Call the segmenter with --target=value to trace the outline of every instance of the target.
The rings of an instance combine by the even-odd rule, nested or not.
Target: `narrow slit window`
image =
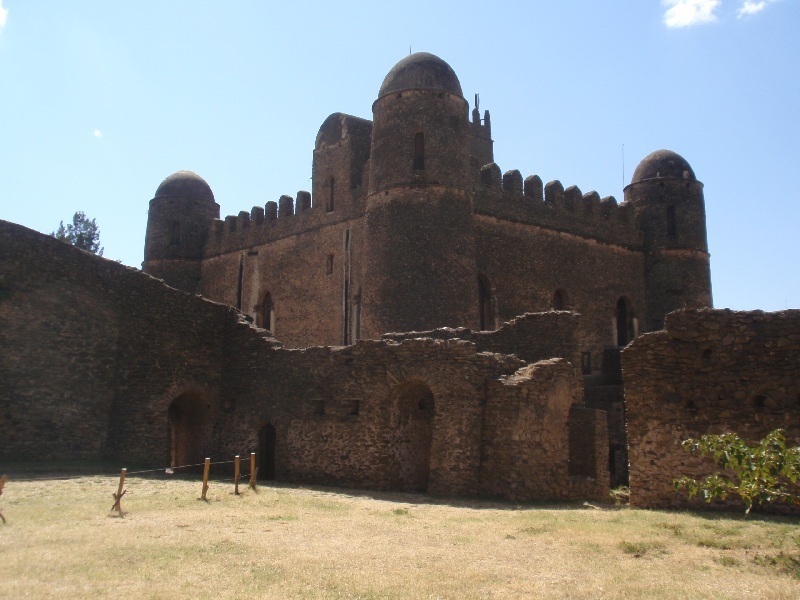
[[[413,168],[416,170],[422,170],[425,168],[424,161],[424,133],[419,132],[414,135],[414,153]]]
[[[667,237],[671,238],[675,238],[677,233],[676,228],[676,220],[675,207],[671,205],[667,207]]]
[[[333,212],[335,204],[335,178],[332,177],[330,180],[328,197],[326,207],[326,212]]]
[[[181,225],[180,221],[172,221],[170,244],[173,245],[180,245],[181,237]]]
[[[334,259],[334,255],[330,253],[327,257],[326,266],[326,274],[330,276],[333,272]]]

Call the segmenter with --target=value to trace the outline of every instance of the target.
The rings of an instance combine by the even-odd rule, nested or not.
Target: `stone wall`
[[[784,428],[788,443],[800,445],[800,310],[790,310],[773,313],[686,309],[668,314],[665,331],[643,335],[622,352],[630,468],[631,504],[642,507],[668,507],[689,505],[684,495],[674,492],[672,480],[682,475],[698,477],[711,473],[713,465],[709,460],[691,456],[679,445],[682,440],[708,433],[734,432],[754,444],[772,429]]]
[[[594,453],[597,486],[569,487],[570,407],[580,398],[581,386],[573,366],[561,358],[529,365],[514,356],[481,351],[473,342],[457,339],[414,339],[363,341],[351,346],[286,349],[233,309],[169,287],[157,279],[16,225],[0,222],[3,278],[0,282],[0,322],[2,375],[0,460],[106,459],[150,467],[178,466],[258,451],[261,475],[287,481],[336,484],[379,489],[428,491],[446,495],[488,495],[514,499],[593,497],[602,487],[605,464],[601,455]],[[561,312],[541,322],[558,321],[569,331],[574,315]]]
[[[642,253],[629,247],[598,242],[594,239],[528,224],[509,221],[480,213],[476,218],[476,229],[479,271],[490,282],[496,302],[497,319],[503,321],[526,312],[546,311],[556,308],[578,312],[581,316],[579,335],[580,351],[591,352],[591,368],[596,373],[600,372],[604,347],[616,345],[615,324],[617,305],[620,298],[626,298],[630,307],[628,319],[640,321],[644,313],[644,263]],[[553,298],[558,290],[566,303],[563,307],[553,306]]]
[[[580,497],[607,501],[609,485],[606,456],[607,436],[605,432],[605,415],[600,411],[589,411],[576,406],[581,400],[581,383],[572,365],[562,359],[553,359],[526,366],[510,376],[491,382],[484,426],[484,457],[481,475],[481,490],[484,494],[519,499],[566,499]],[[584,467],[578,477],[573,477],[571,460],[582,461]],[[573,483],[583,487],[578,494],[573,490]]]
[[[172,400],[188,390],[202,395],[215,411],[220,393],[220,365],[226,328],[238,325],[241,317],[235,310],[171,288],[137,270],[91,254],[17,225],[0,221],[0,238],[2,242],[0,316],[3,433],[0,437],[0,458],[38,460],[62,458],[95,459],[113,457],[164,462],[168,453],[164,438],[168,430],[167,409]]]

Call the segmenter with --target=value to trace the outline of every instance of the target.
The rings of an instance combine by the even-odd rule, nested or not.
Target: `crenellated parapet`
[[[551,229],[607,243],[639,248],[642,244],[642,233],[636,226],[632,207],[627,203],[618,204],[614,196],[602,197],[595,191],[584,193],[575,185],[565,188],[558,179],[544,184],[538,174],[523,178],[519,170],[510,170],[502,174],[499,166],[491,162],[480,169],[474,193],[475,213],[508,221]]]
[[[358,188],[349,194],[351,201],[341,206],[338,211],[327,211],[324,204],[313,203],[311,193],[307,191],[298,191],[295,197],[283,195],[276,201],[269,201],[263,206],[255,206],[249,211],[241,211],[236,215],[229,215],[222,219],[213,219],[205,247],[204,256],[208,257],[246,249],[276,240],[310,231],[318,228],[363,216],[363,201]]]

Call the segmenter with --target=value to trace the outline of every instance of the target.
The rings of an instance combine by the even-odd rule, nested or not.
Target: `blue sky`
[[[503,170],[514,169],[621,199],[637,163],[650,152],[665,147],[685,156],[704,185],[715,306],[742,309],[800,308],[799,205],[795,183],[800,157],[800,4],[795,0],[678,0],[521,2],[409,1],[401,3],[353,2],[213,2],[195,1],[81,2],[0,0],[0,217],[48,233],[79,209],[98,220],[106,257],[141,266],[148,204],[161,180],[179,169],[194,170],[210,183],[224,217],[310,187],[312,151],[317,130],[329,113],[340,111],[367,118],[385,73],[411,50],[432,52],[452,64],[468,99],[480,92],[481,108],[491,110],[496,161]]]

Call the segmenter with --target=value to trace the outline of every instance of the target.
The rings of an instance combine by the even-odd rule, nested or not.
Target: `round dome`
[[[463,98],[461,85],[453,69],[444,61],[438,57],[429,53],[419,52],[405,57],[392,68],[385,78],[379,92],[379,97],[394,92],[416,89],[421,90],[438,90],[445,91]]]
[[[166,178],[160,185],[155,194],[156,198],[161,197],[172,196],[191,197],[210,201],[214,203],[214,195],[208,183],[201,177],[195,173],[190,171],[183,170],[175,173]]]
[[[691,167],[685,159],[676,153],[669,150],[659,150],[650,154],[641,161],[635,170],[633,176],[631,183],[636,183],[640,181],[657,178],[671,178],[684,179],[696,181],[696,177]]]

